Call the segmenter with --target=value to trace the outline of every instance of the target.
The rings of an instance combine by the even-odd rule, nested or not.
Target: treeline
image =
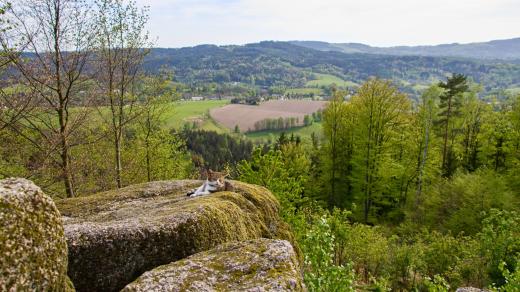
[[[300,125],[299,117],[278,117],[280,118],[276,118],[272,119],[270,118],[262,120],[255,122],[254,127],[254,131],[273,130],[277,130],[288,129],[293,128]]]
[[[265,119],[255,122],[254,127],[254,131],[284,130],[296,127],[304,126],[308,126],[313,124],[313,122],[320,122],[322,118],[322,110],[318,110],[310,115],[305,114],[302,123],[299,117],[284,117],[286,118],[281,117],[272,119],[270,118]]]
[[[192,153],[191,158],[195,167],[199,168],[216,170],[217,171],[227,168],[232,168],[238,162],[244,160],[249,160],[252,152],[253,146],[252,142],[244,139],[237,139],[227,134],[219,134],[213,131],[195,130],[185,129],[179,134],[186,143],[186,147]]]
[[[449,291],[460,287],[469,286],[515,292],[520,282],[520,96],[504,101],[484,101],[478,97],[479,87],[467,81],[466,76],[454,74],[444,82],[430,86],[415,105],[389,81],[372,79],[363,84],[349,102],[344,101],[346,93],[336,91],[323,114],[324,140],[318,140],[314,134],[311,145],[284,142],[267,150],[258,148],[254,151],[251,160],[239,163],[238,170],[241,180],[267,186],[281,201],[283,216],[292,226],[305,257],[305,279],[310,291],[400,290]]]

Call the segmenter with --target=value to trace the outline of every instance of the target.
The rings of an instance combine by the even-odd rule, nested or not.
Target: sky
[[[290,40],[312,40],[341,43],[350,42],[362,43],[377,46],[414,45],[432,45],[446,43],[467,43],[520,37],[520,0],[137,0],[138,5],[149,6],[149,17],[148,30],[155,39],[156,46],[173,48],[206,44],[224,45],[253,43],[265,40],[285,41]]]

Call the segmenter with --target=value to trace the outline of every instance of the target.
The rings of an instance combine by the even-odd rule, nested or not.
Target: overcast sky
[[[242,44],[268,40],[315,40],[331,42],[357,42],[377,46],[412,45],[422,45],[458,42],[463,43],[520,37],[520,0],[137,0],[139,5],[146,5],[150,7],[149,31],[157,40],[156,45],[160,47],[181,47],[202,44]]]

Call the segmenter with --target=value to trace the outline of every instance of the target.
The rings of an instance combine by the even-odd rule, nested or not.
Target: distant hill
[[[351,84],[360,84],[372,76],[394,80],[399,87],[410,93],[417,93],[418,89],[444,78],[454,72],[468,75],[475,81],[482,84],[486,93],[504,89],[520,87],[520,65],[511,61],[479,60],[454,57],[405,56],[364,53],[347,53],[336,50],[325,50],[325,44],[313,42],[311,48],[287,42],[274,42],[270,41],[239,46],[225,46],[205,45],[176,49],[153,49],[145,61],[145,67],[150,71],[155,71],[164,66],[174,69],[177,80],[190,84],[210,83],[227,84],[243,84],[250,87],[271,88],[275,87],[292,88],[310,87],[309,84],[319,84],[308,81],[319,79],[320,74],[332,75]],[[363,44],[357,46],[363,49]]]
[[[520,38],[513,38],[515,39],[495,40],[487,42],[483,42],[463,44],[456,43],[450,44],[444,44],[432,46],[405,46],[383,47],[374,47],[363,44],[355,43],[332,43],[313,41],[291,41],[292,44],[322,51],[335,51],[347,53],[365,53],[372,54],[395,55],[401,56],[406,55],[426,56],[449,57],[458,57],[482,59],[490,59],[505,60],[520,59]]]

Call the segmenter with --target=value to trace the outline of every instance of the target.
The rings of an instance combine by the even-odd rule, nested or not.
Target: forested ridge
[[[229,178],[267,187],[281,204],[280,214],[289,225],[302,256],[305,282],[310,291],[452,291],[459,287],[470,286],[499,291],[519,291],[520,284],[520,95],[501,91],[519,82],[519,65],[447,58],[369,55],[318,51],[279,42],[224,47],[208,46],[180,49],[142,49],[153,46],[145,29],[148,18],[147,10],[133,2],[100,0],[95,3],[69,0],[27,0],[30,5],[1,4],[0,14],[10,21],[0,21],[0,69],[3,77],[0,90],[0,178],[21,177],[32,180],[56,200],[82,196],[150,181],[206,178],[199,175],[209,168],[230,173]],[[264,86],[298,86],[315,77],[316,71],[355,80],[360,85],[349,89],[333,85],[326,87],[330,95],[326,109],[306,118],[307,124],[322,127],[307,138],[282,133],[272,142],[255,145],[236,129],[225,134],[198,129],[197,120],[184,120],[173,128],[166,126],[165,113],[175,106],[185,86],[212,83],[224,86],[234,82],[247,84],[245,94],[251,96]],[[407,93],[416,82],[421,82],[422,89]]]
[[[315,41],[291,41],[292,44],[324,51],[338,51],[348,53],[365,53],[389,55],[416,55],[425,56],[456,57],[495,60],[510,60],[512,61],[520,59],[520,38],[494,40],[486,42],[465,43],[465,44],[456,43],[425,46],[403,46],[381,47],[376,47],[358,43],[331,43]]]
[[[520,65],[507,61],[481,61],[474,59],[448,57],[410,56],[400,56],[354,53],[349,54],[335,51],[321,51],[302,47],[285,42],[262,42],[240,46],[226,46],[204,45],[195,47],[176,49],[153,49],[145,61],[145,67],[152,71],[165,66],[175,71],[178,80],[185,83],[228,83],[237,82],[269,88],[278,86],[291,87],[303,87],[307,81],[313,80],[313,73],[331,74],[352,82],[363,83],[367,78],[375,76],[386,79],[392,79],[401,89],[414,94],[413,85],[420,84],[424,85],[443,78],[453,71],[464,74],[483,86],[486,93],[496,92],[520,85]]]

